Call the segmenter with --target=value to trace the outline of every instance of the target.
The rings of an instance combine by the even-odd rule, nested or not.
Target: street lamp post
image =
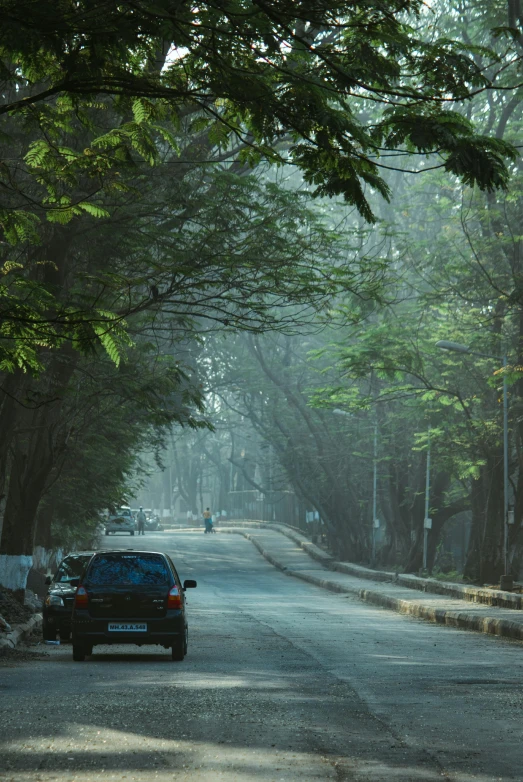
[[[512,587],[512,578],[509,573],[509,552],[508,548],[509,518],[509,473],[508,450],[508,395],[506,369],[507,365],[507,355],[502,356],[484,353],[471,350],[468,346],[457,343],[444,340],[441,340],[436,343],[436,347],[446,350],[482,357],[502,360],[504,369],[503,378],[503,456],[504,482],[504,525],[503,548],[504,574],[501,578],[502,582],[500,586],[511,589]]]

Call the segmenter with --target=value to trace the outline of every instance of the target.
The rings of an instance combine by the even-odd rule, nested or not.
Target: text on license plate
[[[147,632],[147,623],[108,623],[108,631],[113,632]]]

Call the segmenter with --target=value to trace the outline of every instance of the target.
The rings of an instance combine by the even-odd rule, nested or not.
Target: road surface
[[[352,597],[333,594],[284,575],[266,562],[250,542],[238,535],[208,535],[189,531],[150,533],[142,538],[104,537],[104,546],[167,551],[174,558],[182,578],[197,578],[198,588],[187,593],[190,624],[189,653],[183,663],[171,662],[169,651],[153,647],[98,647],[86,663],[73,663],[70,646],[44,647],[48,655],[25,661],[5,662],[0,666],[0,781],[110,782],[173,782],[280,782],[326,780],[361,782],[401,782],[523,780],[523,646],[518,643],[433,625],[365,604]]]

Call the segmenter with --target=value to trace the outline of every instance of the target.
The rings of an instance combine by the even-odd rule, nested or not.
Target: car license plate
[[[147,623],[108,623],[108,630],[111,632],[147,632]]]

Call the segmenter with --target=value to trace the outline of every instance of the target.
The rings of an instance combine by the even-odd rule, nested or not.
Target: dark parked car
[[[76,590],[72,619],[73,660],[82,661],[91,654],[94,646],[100,644],[134,644],[138,645],[157,644],[172,650],[172,660],[182,661],[187,651],[188,633],[184,593],[186,589],[196,587],[196,581],[186,580],[182,585],[172,560],[164,553],[128,550],[100,552],[94,555]]]
[[[49,586],[43,603],[43,640],[56,640],[57,631],[62,641],[69,639],[71,630],[71,617],[78,580],[85,569],[94,552],[79,552],[66,556],[60,564],[57,571],[53,577],[48,577],[45,583]]]
[[[157,531],[161,529],[158,517],[154,515],[148,517],[145,522],[145,531]]]

